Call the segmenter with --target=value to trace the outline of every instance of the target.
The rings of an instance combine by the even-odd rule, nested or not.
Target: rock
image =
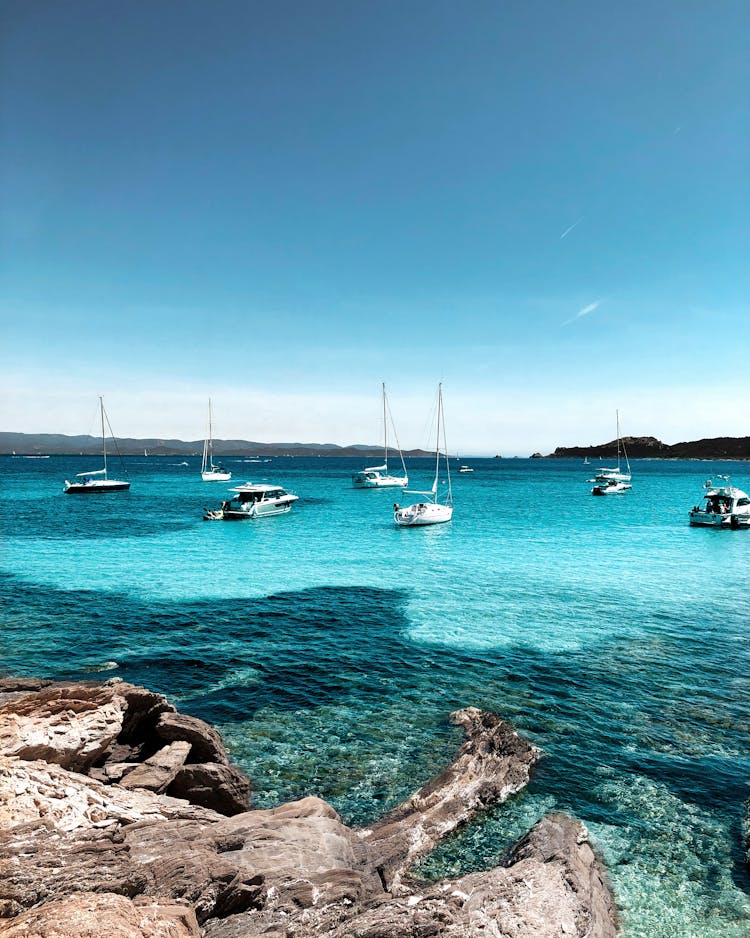
[[[430,885],[412,883],[401,888],[398,895],[382,894],[361,905],[319,905],[288,911],[283,917],[275,910],[252,911],[209,922],[204,929],[204,938],[368,938],[428,938],[440,936],[460,938],[616,938],[619,930],[610,888],[589,844],[584,826],[562,814],[545,817],[513,851],[508,866]]]
[[[145,688],[118,681],[112,683],[117,693],[125,701],[125,715],[121,732],[117,743],[145,747],[152,753],[162,747],[162,739],[156,732],[156,724],[163,713],[172,713],[176,710],[164,697]]]
[[[0,831],[10,832],[13,827],[35,827],[41,822],[59,834],[83,828],[132,823],[148,819],[189,819],[209,823],[221,820],[222,816],[205,808],[193,806],[182,800],[141,790],[129,791],[117,785],[106,785],[87,777],[41,761],[30,762],[0,757]]]
[[[199,938],[200,930],[193,910],[186,903],[160,902],[141,897],[134,900],[110,893],[81,893],[59,900],[46,903],[35,909],[22,913],[10,922],[0,923],[0,934],[7,938]]]
[[[174,712],[165,712],[159,716],[156,726],[156,733],[161,739],[169,741],[180,740],[186,740],[192,744],[190,762],[229,764],[228,758],[219,734],[217,730],[202,720],[191,716]]]
[[[184,764],[191,749],[191,744],[184,741],[176,741],[163,748],[130,771],[121,773],[121,786],[127,789],[142,788],[156,792],[162,792],[166,790]]]
[[[249,810],[250,782],[245,774],[236,768],[223,764],[204,763],[196,765],[184,765],[175,774],[173,780],[167,789],[168,794],[178,798],[184,798],[193,804],[200,805],[229,816]],[[132,776],[128,775],[124,782],[130,782]]]
[[[126,703],[107,685],[65,685],[55,684],[6,702],[0,709],[0,755],[15,756],[28,760],[42,759],[76,771],[84,770],[91,766],[117,737],[122,728]]]
[[[335,811],[319,798],[309,797],[274,809],[251,811],[223,820],[212,828],[212,837],[222,856],[233,861],[248,874],[260,875],[264,878],[268,905],[287,910],[334,902],[360,902],[383,894],[382,884],[373,864],[369,848],[354,831],[344,825]]]
[[[510,726],[494,714],[474,708],[468,708],[451,713],[452,721],[464,727],[466,738],[449,767],[399,806],[392,810],[368,830],[362,831],[361,835],[377,857],[378,868],[387,889],[397,888],[403,875],[416,859],[432,850],[439,841],[479,811],[506,800],[528,783],[532,766],[541,755],[540,751],[521,738]]]

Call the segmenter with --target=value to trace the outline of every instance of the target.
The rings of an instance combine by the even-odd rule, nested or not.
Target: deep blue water
[[[7,674],[119,677],[163,691],[182,709],[214,722],[253,781],[258,807],[314,792],[329,800],[351,823],[365,823],[408,794],[449,760],[461,737],[446,721],[449,711],[468,704],[494,709],[547,753],[526,792],[454,836],[421,867],[426,876],[451,874],[494,865],[517,836],[548,810],[567,809],[583,819],[610,867],[628,938],[733,938],[750,933],[749,883],[743,860],[741,820],[750,780],[750,661],[750,532],[690,529],[686,517],[708,475],[730,471],[734,483],[750,491],[750,466],[734,463],[635,461],[633,491],[605,499],[592,498],[585,480],[592,468],[572,460],[474,460],[475,474],[454,477],[454,522],[426,529],[397,530],[390,514],[395,490],[357,491],[349,486],[354,460],[280,458],[262,464],[228,460],[235,479],[278,482],[301,497],[289,516],[236,524],[204,523],[201,508],[218,505],[228,485],[201,482],[195,457],[128,458],[132,491],[104,496],[64,496],[61,480],[93,465],[89,459],[55,457],[43,460],[0,457],[2,634],[0,666]],[[429,478],[428,462],[412,461],[408,470],[417,489]]]

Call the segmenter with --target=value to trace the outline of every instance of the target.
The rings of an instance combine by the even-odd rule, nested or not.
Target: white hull
[[[246,511],[241,509],[220,510],[217,514],[222,516],[219,520],[252,520],[275,516],[287,513],[291,510],[293,502],[298,498],[294,496],[290,496],[288,501],[280,502],[276,504],[269,503],[264,505],[254,505]]]
[[[201,472],[202,480],[207,482],[214,481],[229,481],[231,478],[231,471],[213,470],[206,470]]]
[[[126,481],[110,480],[92,480],[84,482],[70,482],[66,479],[64,492],[67,494],[98,494],[110,492],[128,490],[130,487],[130,482]]]
[[[724,527],[735,528],[746,527],[750,528],[750,514],[742,513],[724,514],[711,512],[707,512],[703,510],[692,510],[689,515],[690,523],[691,526]]]
[[[359,474],[352,477],[352,483],[354,488],[389,488],[398,487],[402,488],[408,486],[408,478],[404,477],[385,476],[377,474],[377,477],[368,477],[363,474]]]
[[[629,483],[621,482],[609,482],[594,486],[591,491],[591,495],[601,496],[619,494],[629,490],[633,487]]]
[[[453,507],[449,505],[443,505],[428,502],[415,504],[394,510],[394,521],[399,526],[424,526],[452,521]]]

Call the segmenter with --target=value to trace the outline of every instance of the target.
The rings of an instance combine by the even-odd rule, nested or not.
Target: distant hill
[[[666,444],[653,437],[622,437],[629,458],[690,459],[725,459],[750,460],[750,437],[724,437],[677,443],[672,445]],[[587,457],[591,460],[611,459],[617,455],[617,442],[614,440],[608,443],[592,446],[559,447],[546,458],[582,458]]]
[[[359,444],[344,446],[328,443],[264,443],[242,440],[214,440],[215,458],[255,456],[358,456],[368,459],[382,460],[383,451],[382,447]],[[101,453],[101,439],[87,435],[73,436],[58,434],[31,434],[8,432],[0,432],[0,455],[18,454],[22,455],[91,455]],[[203,440],[191,441],[149,438],[145,439],[117,438],[117,447],[122,455],[143,455],[144,451],[153,456],[161,455],[180,456],[202,454]],[[404,457],[429,457],[434,453],[418,449],[404,452]],[[114,441],[108,438],[108,449],[114,450]],[[389,456],[397,458],[397,451],[389,450]]]

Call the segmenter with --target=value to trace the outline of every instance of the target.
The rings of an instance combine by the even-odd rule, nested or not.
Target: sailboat
[[[438,391],[435,473],[433,484],[429,492],[417,492],[413,491],[408,493],[425,496],[427,500],[404,507],[394,506],[394,522],[401,527],[430,525],[451,521],[453,512],[453,503],[450,476],[450,470],[445,432],[442,395],[442,384],[438,384]],[[439,501],[438,491],[441,457],[443,457],[447,479],[447,494],[443,502]],[[442,454],[441,451],[441,424],[442,426]]]
[[[355,488],[371,488],[404,487],[408,484],[408,477],[402,453],[386,396],[385,384],[383,382],[382,391],[384,438],[384,460],[382,466],[368,467],[352,476],[352,483]],[[403,473],[401,477],[388,474],[388,439],[387,434],[389,418],[392,425],[401,462]]]
[[[101,422],[103,465],[102,469],[78,473],[75,478],[81,480],[72,482],[66,479],[64,491],[66,494],[101,493],[128,490],[131,482],[109,479],[107,472],[107,457],[105,423],[108,428],[117,450],[117,445],[103,405],[103,398],[99,396]]]
[[[592,495],[598,496],[616,494],[631,489],[631,469],[624,444],[621,440],[620,433],[619,410],[616,411],[617,468],[600,468],[596,473],[594,479],[588,480],[596,483],[591,491]],[[621,464],[621,452],[626,462],[627,471],[622,471]]]
[[[209,397],[208,406],[208,426],[207,435],[204,442],[201,470],[202,481],[229,481],[231,478],[231,472],[220,466],[215,465],[213,461],[212,410],[212,403]]]

